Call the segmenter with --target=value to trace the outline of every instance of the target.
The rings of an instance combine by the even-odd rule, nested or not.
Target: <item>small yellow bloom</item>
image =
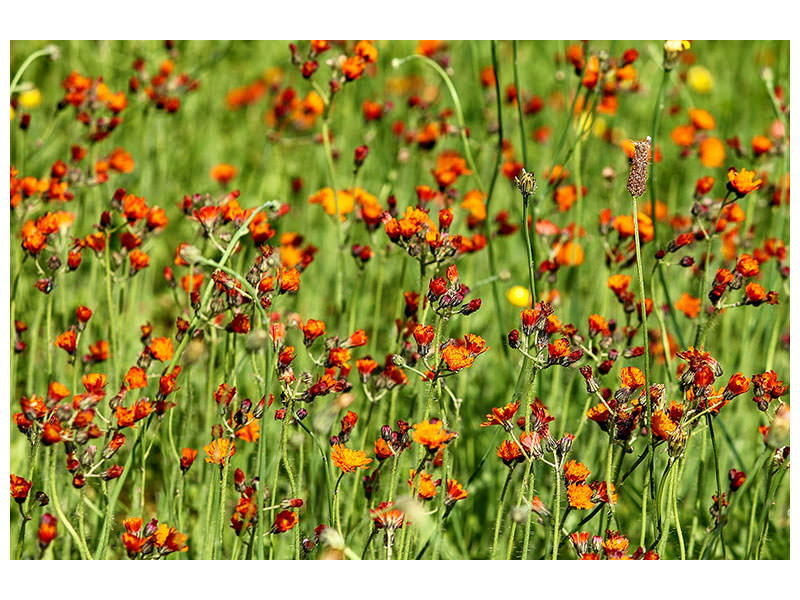
[[[15,115],[15,112],[13,106],[10,106],[10,120],[14,121],[13,120]]]
[[[593,135],[601,139],[608,130],[608,126],[605,120],[601,117],[597,117],[594,121],[592,131]]]
[[[714,81],[710,71],[706,68],[700,65],[695,65],[690,67],[687,73],[687,82],[692,89],[697,92],[703,94],[707,94],[713,89]]]
[[[35,88],[23,92],[19,94],[18,99],[19,103],[22,107],[27,109],[34,108],[40,105],[42,100],[42,95],[40,90]]]
[[[509,302],[513,305],[519,307],[526,307],[530,306],[530,294],[527,288],[517,285],[509,289],[506,294]]]

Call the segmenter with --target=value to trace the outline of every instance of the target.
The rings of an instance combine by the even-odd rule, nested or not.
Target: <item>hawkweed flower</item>
[[[447,480],[446,488],[445,505],[448,509],[452,508],[457,501],[467,498],[468,493],[458,481],[454,480]]]
[[[18,504],[22,505],[27,498],[32,482],[13,474],[10,474],[10,491],[11,495]]]
[[[507,431],[511,431],[513,428],[512,420],[520,405],[519,401],[514,403],[510,403],[501,408],[492,408],[492,412],[486,415],[486,421],[480,424],[481,427],[486,427],[494,425],[499,425]]]
[[[754,171],[749,171],[743,168],[738,171],[733,167],[729,167],[727,174],[728,180],[727,187],[730,192],[735,194],[737,198],[741,198],[748,194],[760,188],[763,182],[763,179],[755,179],[756,175]]]
[[[191,467],[197,456],[198,452],[197,450],[189,448],[183,448],[181,452],[180,465],[181,471],[185,474],[189,469]]]
[[[334,444],[331,454],[331,460],[335,466],[339,468],[343,474],[356,471],[358,468],[367,469],[373,459],[367,457],[365,452],[361,450],[353,450],[346,447],[342,444]]]
[[[427,448],[428,451],[432,453],[437,451],[449,443],[459,435],[455,432],[446,430],[442,421],[436,418],[423,421],[414,425],[412,436],[413,441]]]
[[[279,533],[283,533],[290,530],[299,523],[299,517],[295,511],[287,510],[283,510],[276,515],[272,528],[270,532],[275,534]]]
[[[208,463],[217,464],[221,466],[224,466],[226,459],[230,459],[236,452],[235,446],[235,442],[226,438],[213,439],[209,445],[204,446],[204,450],[206,454],[205,461]]]
[[[49,513],[44,513],[41,518],[40,525],[38,531],[38,537],[40,548],[43,552],[57,535],[57,518]]]

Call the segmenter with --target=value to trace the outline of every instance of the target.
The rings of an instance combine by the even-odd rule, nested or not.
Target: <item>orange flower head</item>
[[[154,358],[162,362],[169,361],[173,358],[173,354],[174,350],[171,338],[163,337],[153,338],[149,347],[150,352]]]
[[[272,530],[275,533],[282,533],[290,530],[298,524],[299,518],[296,512],[288,510],[283,510],[276,515]]]
[[[26,499],[32,484],[32,482],[13,474],[10,474],[10,491],[11,495],[17,503],[22,504]]]
[[[210,171],[210,177],[223,185],[227,185],[235,176],[237,173],[237,169],[232,165],[225,163],[214,165]]]
[[[645,382],[644,373],[639,369],[635,367],[625,367],[621,369],[620,378],[622,386],[626,387],[632,390],[634,390],[644,386]]]
[[[208,445],[204,446],[204,450],[207,455],[205,459],[207,463],[217,464],[223,466],[227,457],[229,459],[236,453],[235,443],[227,438],[219,438],[214,440]]]
[[[518,444],[505,439],[497,449],[496,455],[503,461],[506,466],[510,466],[515,463],[523,460],[522,452]]]
[[[715,121],[712,115],[708,111],[701,109],[689,109],[689,117],[693,126],[699,130],[710,130],[716,127]]]
[[[419,473],[419,480],[416,484],[418,498],[422,500],[431,500],[436,494],[436,488],[440,483],[440,481],[434,481],[432,475],[424,471]],[[417,474],[415,470],[411,468],[408,483],[409,487],[413,489],[416,486],[414,481]]]
[[[715,137],[708,137],[700,143],[699,150],[701,163],[705,166],[710,168],[723,166],[722,165],[726,155],[724,146],[722,141]]]
[[[754,171],[749,171],[743,168],[738,171],[732,166],[727,172],[728,180],[727,188],[739,198],[743,197],[749,193],[760,188],[763,182],[763,179],[755,179],[756,175]]]
[[[467,499],[468,493],[457,480],[447,480],[446,491],[447,495],[445,501],[445,505],[451,505],[460,500]]]
[[[593,493],[591,487],[583,483],[574,483],[567,486],[567,495],[570,506],[577,509],[591,509],[594,505],[592,501],[592,497]]]
[[[584,483],[590,474],[589,470],[583,463],[571,460],[564,465],[564,478],[567,483]]]
[[[430,452],[434,452],[443,447],[458,435],[456,432],[447,431],[444,427],[444,423],[440,420],[436,419],[422,421],[413,426],[412,440],[426,447]]]
[[[510,431],[513,427],[512,420],[520,405],[520,403],[518,402],[506,404],[503,408],[492,408],[492,412],[486,415],[486,421],[480,424],[481,427],[486,427],[494,425],[498,425]]]
[[[690,295],[684,292],[679,300],[675,302],[674,308],[684,313],[688,318],[695,318],[699,314],[701,307],[701,300]]]
[[[355,472],[358,468],[367,469],[373,459],[367,457],[365,452],[360,450],[353,450],[346,447],[342,444],[335,444],[331,453],[331,461],[344,473]]]

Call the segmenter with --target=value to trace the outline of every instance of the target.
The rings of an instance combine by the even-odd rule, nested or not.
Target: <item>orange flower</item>
[[[714,129],[716,125],[713,116],[708,111],[701,109],[689,109],[689,116],[693,126],[700,130],[709,130]]]
[[[57,518],[49,513],[44,513],[41,518],[40,526],[38,532],[38,536],[40,548],[44,550],[57,535]]]
[[[236,436],[237,438],[247,442],[254,442],[258,440],[260,436],[260,426],[257,420],[254,419],[252,411],[247,416],[250,422],[236,431]]]
[[[442,358],[449,370],[456,371],[470,367],[474,362],[474,357],[465,347],[454,344],[450,344],[442,350]]]
[[[403,526],[405,517],[404,513],[396,508],[393,502],[382,502],[375,508],[370,510],[371,517],[375,525],[376,529],[385,529],[393,531]]]
[[[180,467],[183,473],[186,473],[191,466],[195,460],[198,453],[198,451],[187,447],[182,449],[180,461]]]
[[[441,483],[438,481],[434,482],[432,475],[422,470],[419,475],[419,480],[417,487],[418,498],[424,500],[428,500],[432,498],[436,495],[436,487]],[[408,484],[412,489],[415,487],[414,482],[416,475],[416,470],[411,469]]]
[[[341,69],[347,81],[357,80],[363,72],[365,65],[364,60],[359,56],[353,56],[345,59],[342,64]]]
[[[584,483],[590,474],[589,470],[583,463],[571,460],[564,465],[564,478],[567,483]]]
[[[506,404],[504,408],[492,408],[492,412],[486,415],[486,421],[480,424],[481,427],[486,427],[494,425],[499,425],[508,430],[513,428],[511,421],[520,406],[519,402]]]
[[[423,421],[414,425],[412,436],[413,441],[426,447],[430,452],[434,452],[448,443],[453,439],[457,437],[457,433],[446,430],[442,421],[437,419]]]
[[[563,266],[578,266],[584,262],[584,252],[582,247],[578,242],[569,241],[559,246],[555,258],[555,262]]]
[[[734,167],[728,168],[728,182],[727,186],[729,191],[735,193],[738,198],[743,197],[749,193],[758,189],[763,182],[761,179],[754,179],[756,175],[754,171],[749,171],[743,168],[738,173]]]
[[[467,498],[468,493],[457,480],[447,480],[445,505],[451,506],[458,501]]]
[[[225,163],[214,165],[210,171],[211,178],[226,186],[237,174],[237,170],[235,166]]]
[[[504,462],[506,466],[510,466],[515,463],[523,460],[522,452],[518,444],[512,441],[504,440],[497,449],[496,455]]]
[[[571,507],[578,509],[589,509],[593,508],[592,496],[593,494],[592,490],[589,485],[581,483],[577,483],[568,485],[567,490],[568,501]]]
[[[188,552],[188,545],[185,544],[187,537],[186,535],[178,532],[175,528],[167,526],[165,523],[160,523],[154,535],[154,545],[164,554],[171,552]]]
[[[700,159],[702,164],[707,167],[717,167],[721,166],[726,156],[724,146],[721,140],[715,137],[710,137],[701,142],[699,147]]]
[[[28,495],[32,482],[28,481],[21,477],[11,474],[10,475],[10,492],[15,501],[21,504],[24,502]]]
[[[373,459],[367,457],[365,452],[360,450],[353,450],[348,448],[341,444],[337,444],[333,446],[331,454],[331,459],[335,466],[341,469],[343,473],[355,472],[358,468],[367,469]]]
[[[694,143],[695,135],[695,128],[691,125],[678,125],[671,131],[671,138],[675,144],[681,147],[690,147]]]
[[[694,318],[699,314],[701,307],[701,300],[686,293],[683,293],[680,299],[674,303],[675,309],[683,312],[688,318]]]
[[[163,362],[172,360],[174,351],[171,338],[163,337],[153,338],[149,346],[149,350],[153,357],[158,360]]]
[[[639,369],[635,367],[623,367],[620,372],[620,378],[622,386],[626,387],[632,390],[642,387],[645,383],[644,373]]]
[[[620,295],[621,293],[626,291],[631,281],[631,276],[622,274],[616,274],[609,277],[607,284],[610,289],[616,294],[614,295]]]
[[[209,445],[204,446],[204,450],[207,455],[205,460],[208,463],[218,464],[223,467],[226,458],[230,459],[235,453],[235,443],[227,438],[214,439]]]
[[[667,440],[671,433],[677,426],[663,410],[657,410],[653,412],[651,420],[653,435],[663,440]]]
[[[770,139],[762,135],[754,136],[751,142],[751,146],[754,154],[757,157],[768,152],[772,146]]]
[[[76,332],[72,329],[71,329],[59,335],[58,335],[55,341],[55,346],[64,350],[69,354],[74,354],[76,350],[77,336]]]
[[[272,529],[272,533],[282,533],[290,530],[298,524],[299,520],[297,513],[289,510],[283,510],[276,515]]]
[[[373,63],[377,61],[378,51],[370,41],[362,40],[355,45],[354,53],[361,58],[367,63]]]

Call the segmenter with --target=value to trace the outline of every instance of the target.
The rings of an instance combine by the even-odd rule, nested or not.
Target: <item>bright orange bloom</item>
[[[210,171],[211,178],[226,186],[235,176],[237,174],[237,170],[235,166],[224,163],[214,165]]]
[[[710,168],[714,167],[718,167],[722,165],[726,156],[724,146],[721,140],[715,137],[709,137],[700,143],[699,150],[701,163],[705,166]]]
[[[653,435],[665,441],[676,427],[676,424],[673,422],[668,414],[661,410],[654,410],[651,418]]]
[[[180,468],[185,474],[191,466],[195,460],[198,453],[198,451],[187,447],[182,449],[180,461]]]
[[[770,139],[762,135],[754,136],[751,142],[751,146],[754,154],[756,157],[766,153],[771,149],[772,145]]]
[[[759,262],[749,254],[742,254],[737,263],[735,269],[743,278],[748,278],[756,276],[760,272]]]
[[[405,517],[404,513],[396,508],[393,502],[382,502],[375,508],[370,510],[371,517],[377,529],[385,529],[393,531],[403,526]]]
[[[607,284],[610,289],[616,294],[614,295],[619,295],[623,292],[626,291],[631,281],[631,276],[622,274],[616,274],[609,277]]]
[[[763,179],[755,179],[756,175],[754,171],[749,171],[743,168],[738,171],[732,167],[727,170],[728,182],[727,186],[730,191],[734,193],[740,198],[755,190],[759,189],[763,183]]]
[[[589,509],[593,508],[592,496],[593,494],[592,490],[588,485],[581,483],[575,483],[567,486],[567,495],[570,506],[577,509]]]
[[[443,447],[459,434],[444,429],[444,424],[441,420],[436,419],[432,420],[426,420],[416,424],[413,427],[412,440],[424,446],[431,452],[433,452]]]
[[[499,425],[509,430],[513,427],[511,421],[516,413],[521,403],[518,402],[506,404],[504,408],[492,408],[492,412],[486,415],[486,421],[480,424],[481,427],[486,427],[494,425]]]
[[[505,439],[497,449],[496,455],[508,466],[510,466],[514,463],[523,460],[522,452],[518,444]]]
[[[273,533],[282,533],[290,530],[298,524],[299,518],[296,512],[288,510],[283,510],[276,515],[272,530]]]
[[[149,350],[152,356],[156,359],[163,362],[172,360],[174,351],[171,338],[163,337],[153,338],[150,343]]]
[[[25,501],[28,495],[32,482],[10,473],[10,492],[15,501],[21,504]]]
[[[146,372],[138,366],[132,366],[125,376],[124,379],[125,384],[128,389],[132,389],[143,388],[147,386],[147,379]]]
[[[247,416],[250,422],[236,431],[236,436],[237,438],[247,442],[254,442],[258,440],[260,436],[260,426],[257,420],[254,419],[252,411]]]
[[[72,329],[71,329],[59,335],[58,335],[55,341],[55,346],[64,350],[70,354],[74,354],[76,350],[77,336],[76,332]]]
[[[377,50],[371,42],[366,40],[361,40],[356,45],[354,49],[356,55],[363,59],[367,63],[372,63],[376,62],[378,54]]]
[[[162,553],[177,552],[188,552],[188,545],[185,544],[187,537],[185,534],[179,533],[175,528],[167,526],[165,523],[160,523],[154,535],[154,544]]]
[[[355,472],[358,468],[367,469],[373,459],[367,457],[365,452],[361,450],[353,450],[348,448],[341,444],[337,444],[333,446],[331,454],[331,459],[335,466],[342,470],[343,473]]]
[[[345,59],[341,67],[344,75],[347,81],[357,80],[363,72],[365,65],[364,60],[359,56],[353,56]]]
[[[443,360],[451,371],[457,371],[471,366],[474,362],[475,357],[463,346],[453,344],[449,344],[441,353]]]
[[[235,443],[227,438],[219,438],[214,440],[208,445],[204,446],[204,450],[207,455],[205,459],[207,463],[219,464],[220,466],[224,465],[226,458],[230,459],[236,452]]]
[[[699,314],[701,307],[701,300],[693,297],[687,293],[683,293],[680,299],[675,302],[675,309],[683,312],[688,318],[694,318]]]
[[[675,144],[681,147],[689,147],[693,145],[695,137],[695,128],[691,125],[678,125],[671,131],[671,138]]]
[[[38,536],[40,547],[43,549],[47,547],[57,535],[57,518],[49,513],[44,513],[41,518],[40,526],[38,532]]]
[[[467,499],[468,493],[457,480],[447,480],[446,491],[447,495],[445,501],[446,505],[451,505],[460,500]]]
[[[589,470],[583,463],[571,460],[564,465],[564,478],[567,483],[584,483],[590,474]]]
[[[563,266],[578,266],[584,262],[584,251],[582,247],[579,243],[572,241],[567,241],[567,242],[559,246],[555,258],[555,262]],[[645,239],[643,235],[641,239]]]
[[[644,373],[639,369],[635,367],[623,367],[620,372],[620,378],[622,386],[623,386],[634,390],[645,385],[645,381]]]
[[[712,115],[708,111],[701,109],[689,109],[689,117],[693,126],[700,130],[710,130],[716,127],[715,121]]]
[[[436,495],[436,487],[441,483],[438,481],[434,482],[432,475],[422,470],[419,475],[419,480],[417,484],[417,493],[419,498],[423,500],[428,500],[432,498]],[[412,489],[415,487],[414,482],[417,472],[413,469],[411,469],[408,484]]]
[[[301,329],[304,335],[304,341],[307,345],[314,341],[317,338],[325,334],[326,330],[326,326],[324,321],[309,319],[305,324],[300,326]]]

